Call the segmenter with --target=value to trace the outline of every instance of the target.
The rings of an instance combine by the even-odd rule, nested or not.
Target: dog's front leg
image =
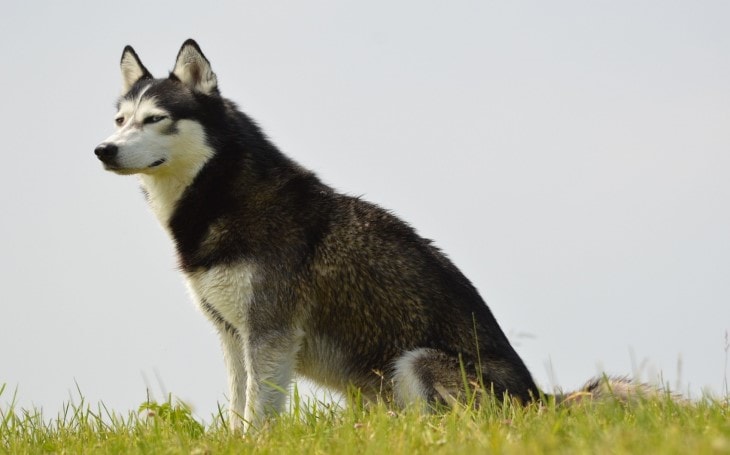
[[[229,425],[232,431],[244,430],[243,420],[245,412],[247,377],[244,359],[244,351],[241,337],[238,331],[229,326],[227,327],[220,327],[219,330],[224,359],[227,371],[229,391]]]
[[[252,332],[244,343],[245,358],[247,371],[246,402],[244,417],[244,432],[251,428],[260,428],[266,417],[282,411],[288,395],[293,376],[297,354],[301,341],[301,334],[296,330],[261,333]]]

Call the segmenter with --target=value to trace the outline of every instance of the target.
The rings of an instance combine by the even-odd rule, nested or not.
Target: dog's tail
[[[627,377],[619,376],[599,376],[591,379],[576,391],[567,393],[559,392],[554,395],[557,404],[568,405],[589,401],[608,401],[612,400],[624,403],[630,404],[645,400],[666,399],[676,402],[684,402],[685,400],[681,395],[674,393],[663,387],[635,381]]]

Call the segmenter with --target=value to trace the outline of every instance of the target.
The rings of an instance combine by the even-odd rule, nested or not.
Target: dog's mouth
[[[103,163],[105,170],[113,172],[118,174],[125,175],[129,175],[144,172],[145,169],[150,169],[155,168],[163,164],[167,161],[164,157],[155,161],[149,165],[144,168],[129,168],[120,166],[115,162],[105,162]]]
[[[128,168],[120,167],[116,165],[112,164],[106,164],[105,162],[104,166],[105,170],[121,175],[132,175],[141,172],[140,169]]]

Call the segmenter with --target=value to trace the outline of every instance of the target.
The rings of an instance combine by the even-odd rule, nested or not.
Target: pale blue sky
[[[92,149],[113,131],[113,107],[120,85],[118,62],[124,45],[132,44],[153,74],[166,75],[184,38],[195,37],[214,66],[222,92],[258,121],[282,150],[343,192],[361,195],[394,211],[443,248],[477,286],[542,387],[572,388],[599,371],[658,377],[698,397],[703,389],[722,393],[725,363],[724,337],[730,323],[730,2],[686,1],[262,2],[97,2],[67,1],[5,4],[0,19],[1,84],[4,89],[0,110],[5,174],[0,181],[0,289],[0,382],[18,390],[19,403],[53,412],[75,392],[75,380],[87,399],[124,412],[145,399],[145,375],[160,399],[157,373],[168,391],[191,403],[204,418],[225,400],[226,380],[215,331],[191,303],[174,263],[173,248],[141,197],[135,180],[103,172]]]

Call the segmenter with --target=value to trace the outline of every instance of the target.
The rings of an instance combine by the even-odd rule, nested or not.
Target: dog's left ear
[[[152,79],[153,77],[147,69],[141,62],[135,51],[131,46],[127,45],[124,49],[120,63],[123,85],[123,93],[127,93],[136,82],[142,79]]]
[[[203,54],[195,40],[189,39],[183,43],[183,44],[177,56],[175,67],[171,74],[171,78],[176,78],[193,90],[207,95],[211,95],[218,92],[216,76],[212,70],[209,62]]]

